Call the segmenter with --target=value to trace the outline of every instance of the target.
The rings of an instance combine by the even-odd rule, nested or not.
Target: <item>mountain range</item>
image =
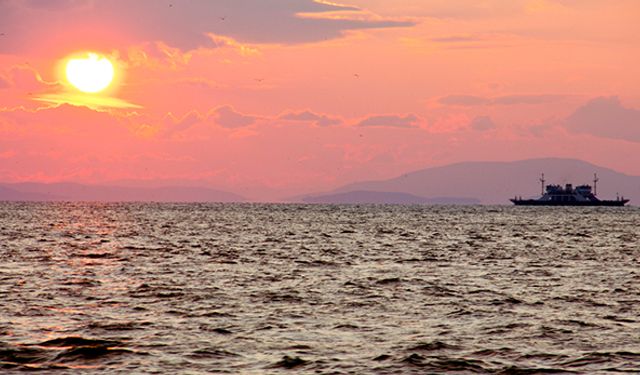
[[[302,202],[309,203],[336,204],[401,204],[446,205],[456,204],[457,205],[471,205],[481,203],[478,199],[472,198],[438,197],[428,198],[406,193],[396,192],[358,191],[350,191],[343,193],[327,194],[316,196],[309,196],[302,198]]]
[[[594,173],[598,175],[599,181],[597,188],[598,196],[602,199],[614,199],[618,195],[630,198],[632,206],[640,204],[640,176],[632,176],[579,160],[555,158],[546,158],[507,162],[465,162],[415,171],[385,180],[355,182],[327,192],[298,196],[287,201],[310,203],[430,204],[509,204],[509,199],[515,196],[534,197],[540,195],[542,187],[539,179],[544,172],[546,184],[593,184]],[[177,186],[154,187],[150,186],[89,185],[73,183],[50,183],[24,183],[0,184],[0,201],[73,201],[210,202],[243,202],[252,200],[235,193],[203,187]]]
[[[615,199],[617,194],[631,199],[631,204],[640,204],[640,176],[632,176],[576,159],[546,158],[508,162],[466,162],[415,171],[387,180],[358,182],[346,185],[325,194],[314,194],[315,200],[323,196],[358,191],[381,192],[393,192],[409,194],[427,198],[432,197],[463,197],[474,198],[483,204],[509,204],[509,199],[515,196],[536,197],[541,194],[541,174],[545,173],[545,184],[563,184],[571,183],[575,185],[586,184],[593,185],[594,173],[599,177],[597,188],[598,196],[602,199]]]

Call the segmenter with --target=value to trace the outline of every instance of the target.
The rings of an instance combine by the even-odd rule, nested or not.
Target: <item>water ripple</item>
[[[381,374],[467,373],[520,374],[640,372],[640,249],[637,245],[639,208],[560,208],[405,206],[359,206],[214,204],[0,203],[0,349],[0,368],[5,372],[22,371],[120,373],[127,371],[146,373],[290,373]]]

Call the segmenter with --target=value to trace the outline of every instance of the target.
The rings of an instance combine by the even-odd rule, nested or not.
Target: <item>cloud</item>
[[[259,49],[247,44],[243,44],[239,42],[231,37],[213,34],[214,33],[207,33],[208,36],[213,44],[217,48],[229,48],[237,51],[240,55],[245,56],[259,55],[260,53]]]
[[[128,128],[133,117],[129,118],[125,116],[108,112],[97,111],[87,107],[62,104],[57,106],[44,107],[36,109],[17,108],[0,111],[0,123],[4,122],[8,126],[5,130],[44,140],[60,137],[68,137],[70,141],[77,141],[85,137],[89,137],[95,142],[106,141],[115,137],[129,137],[133,135]],[[49,147],[60,147],[53,144]]]
[[[295,121],[314,121],[319,120],[320,116],[307,110],[306,111],[298,112],[290,112],[280,116],[281,119]]]
[[[48,82],[44,81],[38,71],[29,65],[23,64],[15,65],[9,68],[6,75],[0,76],[0,80],[4,82],[6,88],[15,88],[22,91],[43,89],[57,85],[57,82]],[[1,81],[0,86],[2,85]]]
[[[279,119],[290,121],[311,122],[318,126],[328,126],[341,124],[343,122],[339,119],[322,114],[317,114],[308,110],[298,112],[289,112],[284,114],[279,117]]]
[[[418,117],[412,114],[404,116],[392,115],[386,115],[372,116],[365,119],[359,122],[357,126],[368,127],[391,127],[408,128],[412,128],[417,126],[419,121]]]
[[[472,106],[495,105],[533,105],[544,104],[561,100],[567,97],[563,95],[553,95],[545,94],[539,95],[518,94],[514,95],[509,95],[494,97],[487,97],[468,95],[451,95],[440,98],[438,102],[443,105],[458,106]]]
[[[56,105],[67,104],[74,106],[82,106],[94,109],[99,109],[119,108],[121,109],[142,108],[141,106],[127,101],[120,98],[108,96],[103,93],[98,95],[70,91],[59,81],[49,82],[43,79],[39,72],[34,68],[27,64],[20,64],[12,66],[8,69],[6,75],[0,75],[0,89],[4,88],[9,89],[0,95],[0,102],[7,107],[24,106],[33,107],[25,103],[34,101],[41,105],[42,102]]]
[[[553,129],[555,125],[550,123],[541,123],[543,124],[538,124],[532,125],[527,127],[527,133],[539,138],[541,138],[545,136]]]
[[[211,114],[210,112],[210,117],[214,118],[215,122],[219,125],[226,128],[235,128],[244,127],[253,124],[257,119],[257,117],[240,113],[233,109],[233,107],[226,105],[228,106],[217,107]]]
[[[335,118],[334,118],[323,115],[320,119],[319,119],[314,123],[318,126],[327,126],[338,125],[342,123],[341,119]]]
[[[11,108],[18,107],[31,108],[43,106],[42,104],[34,101],[35,97],[42,93],[48,93],[61,88],[59,82],[48,82],[42,79],[39,73],[33,68],[25,64],[21,64],[12,66],[4,72],[0,71],[0,108]]]
[[[141,126],[136,116],[123,116],[109,112],[102,112],[83,107],[62,104],[62,105],[31,110],[22,108],[17,108],[10,111],[0,111],[0,150],[12,150],[15,154],[12,164],[0,162],[0,178],[4,180],[45,180],[53,178],[57,181],[64,180],[75,180],[81,177],[97,176],[110,173],[114,170],[126,171],[136,164],[139,171],[144,171],[144,164],[132,163],[132,159],[144,149],[154,145],[145,140],[139,130]]]
[[[128,102],[122,99],[114,97],[83,94],[61,93],[53,94],[43,94],[33,97],[34,100],[58,105],[63,104],[67,104],[75,106],[82,106],[97,110],[110,109],[137,109],[142,108],[142,106]]]
[[[611,97],[599,97],[591,100],[577,110],[567,118],[566,123],[567,130],[577,133],[581,133],[594,135],[599,137],[617,139],[635,142],[640,142],[640,110],[623,107],[618,97],[613,96]]]
[[[476,117],[471,121],[470,126],[473,130],[480,131],[486,131],[491,130],[496,128],[496,125],[492,119],[488,116],[480,116]]]
[[[179,49],[170,47],[166,43],[159,41],[153,42],[144,42],[130,47],[125,51],[127,64],[131,67],[144,66],[148,68],[159,69],[171,68],[172,69],[186,65],[192,57],[192,53],[188,52],[184,52]]]
[[[191,111],[185,115],[181,118],[176,118],[172,113],[168,113],[164,118],[164,122],[166,133],[171,134],[171,133],[183,131],[189,128],[195,124],[204,120],[205,118],[199,112],[195,111]]]
[[[5,36],[0,46],[0,53],[32,52],[37,53],[52,52],[59,39],[80,49],[88,48],[115,49],[147,42],[161,41],[172,47],[187,51],[203,47],[216,48],[216,43],[209,35],[227,36],[244,43],[270,43],[289,44],[315,42],[340,37],[349,30],[414,26],[412,22],[356,17],[328,17],[336,12],[368,14],[357,8],[310,0],[200,0],[168,2],[153,0],[114,0],[110,1],[70,0],[66,1],[0,1],[0,20]]]
[[[230,105],[225,105],[212,109],[204,114],[194,110],[189,112],[181,117],[176,117],[173,113],[168,113],[163,120],[164,129],[163,133],[166,135],[184,131],[199,123],[206,123],[218,125],[223,128],[232,129],[245,127],[255,123],[258,117],[241,113],[237,111]]]

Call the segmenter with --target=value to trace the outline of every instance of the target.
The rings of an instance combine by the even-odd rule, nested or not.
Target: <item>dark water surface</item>
[[[0,371],[9,373],[35,369],[56,373],[92,372],[97,373],[313,373],[352,374],[497,373],[640,373],[640,208],[576,208],[263,205],[0,203]]]

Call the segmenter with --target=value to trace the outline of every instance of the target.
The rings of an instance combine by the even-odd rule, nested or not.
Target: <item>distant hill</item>
[[[153,202],[243,202],[247,199],[233,193],[200,187],[162,187],[154,188],[132,187],[89,185],[70,183],[55,183],[51,184],[35,183],[0,184],[0,201],[103,201],[107,202],[126,201]]]
[[[545,174],[547,184],[592,184],[593,174],[597,173],[600,180],[598,184],[598,196],[604,199],[615,199],[617,193],[631,200],[631,205],[640,205],[640,176],[631,176],[575,159],[546,158],[507,162],[465,162],[411,172],[389,180],[359,182],[346,185],[326,194],[336,194],[361,191],[405,193],[420,197],[469,197],[478,199],[482,204],[509,204],[509,199],[515,196],[536,197],[540,195],[541,186],[539,180],[541,173]]]
[[[392,192],[358,191],[350,191],[350,192],[303,197],[303,202],[308,203],[339,204],[464,204],[476,204],[480,202],[476,199],[448,197],[426,198],[406,193]]]
[[[332,191],[292,198],[293,201],[313,203],[434,204],[510,204],[509,199],[515,196],[536,197],[540,195],[540,174],[545,173],[547,184],[592,184],[593,174],[597,173],[600,180],[598,184],[598,196],[603,199],[615,199],[617,194],[631,199],[631,205],[640,206],[640,176],[631,176],[606,168],[575,159],[547,158],[507,162],[466,162],[415,171],[387,180],[358,182],[343,186]],[[0,201],[78,201],[203,202],[243,202],[248,200],[237,194],[205,187],[183,186],[156,187],[152,186],[89,185],[73,183],[19,183],[15,184],[0,184]]]
[[[26,192],[19,191],[5,186],[0,185],[0,201],[48,201],[57,199],[55,196],[45,194]]]

